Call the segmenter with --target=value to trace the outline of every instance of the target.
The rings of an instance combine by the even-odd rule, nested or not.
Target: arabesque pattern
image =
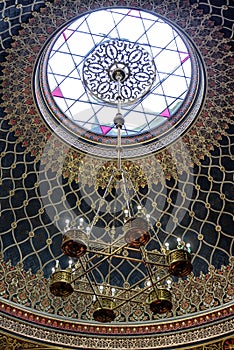
[[[103,161],[76,151],[51,134],[38,112],[34,102],[31,80],[35,62],[44,43],[57,28],[76,15],[106,5],[105,1],[87,2],[69,1],[4,1],[0,4],[3,20],[1,24],[2,73],[1,126],[1,173],[0,186],[1,210],[0,225],[2,260],[0,289],[3,313],[0,318],[2,329],[6,332],[18,332],[17,336],[42,337],[46,334],[47,340],[65,346],[64,340],[77,342],[76,347],[94,346],[104,348],[113,341],[116,348],[120,347],[149,349],[160,343],[162,348],[171,348],[172,344],[188,344],[191,339],[209,341],[211,337],[231,335],[233,331],[233,214],[233,133],[233,112],[231,104],[233,93],[233,83],[230,79],[233,71],[232,44],[233,37],[232,20],[233,5],[228,1],[221,2],[208,0],[194,1],[144,1],[139,5],[171,20],[183,29],[195,42],[205,62],[208,80],[206,100],[195,123],[187,133],[174,144],[158,152],[152,147],[152,155],[139,159],[124,160],[124,167],[130,169],[131,176],[151,217],[157,235],[162,243],[170,239],[173,243],[177,235],[192,242],[194,273],[185,283],[174,283],[173,290],[176,296],[174,309],[166,318],[152,317],[145,308],[130,307],[122,310],[118,316],[122,323],[118,331],[126,336],[117,338],[108,335],[108,329],[91,324],[91,303],[87,304],[81,297],[79,306],[75,295],[62,302],[48,293],[47,279],[57,257],[65,267],[68,261],[62,257],[60,248],[65,219],[75,220],[81,214],[87,222],[93,217],[98,198],[97,187],[105,187],[109,173],[116,164],[111,161]],[[11,317],[14,307],[4,308],[8,301],[21,308],[25,306],[29,307],[34,325],[45,317],[67,316],[78,321],[77,332],[82,328],[83,334],[92,331],[102,335],[94,339],[81,338],[76,335],[65,338],[63,333],[43,332],[44,328],[27,327],[23,322],[16,325]],[[186,324],[179,323],[180,333],[175,332],[171,335],[168,327],[165,338],[160,335],[164,323],[176,323],[173,316],[181,316]],[[213,327],[200,327],[193,332],[193,321],[198,312],[203,313],[205,319],[196,322],[211,322],[212,317],[217,317],[217,324]],[[205,344],[202,349],[229,347],[232,340],[218,342],[211,346]],[[138,343],[133,329],[137,322],[139,334],[143,334]],[[10,349],[17,349],[18,344],[7,340]],[[110,326],[110,334],[116,333],[116,325]],[[121,6],[129,5],[129,1],[120,1]],[[7,344],[3,335],[0,344]],[[106,220],[103,212],[100,220]],[[99,339],[105,333],[102,344]],[[126,321],[133,324],[132,329]],[[155,336],[156,328],[159,333]],[[122,278],[120,271],[118,278]]]

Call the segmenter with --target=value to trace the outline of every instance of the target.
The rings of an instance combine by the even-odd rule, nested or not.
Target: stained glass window
[[[92,94],[87,83],[87,78],[84,74],[84,69],[88,57],[96,57],[92,52],[98,52],[109,43],[122,43],[126,43],[130,47],[140,48],[144,55],[149,56],[155,68],[155,72],[151,74],[151,86],[135,98],[130,98],[122,103],[121,108],[125,121],[122,133],[123,137],[149,133],[165,123],[178,111],[187,96],[190,86],[192,73],[191,54],[186,44],[175,28],[159,17],[144,11],[129,9],[113,8],[111,9],[101,10],[83,15],[64,28],[53,42],[47,62],[47,69],[48,85],[54,101],[64,115],[76,126],[87,131],[103,136],[116,137],[116,130],[114,126],[113,119],[116,113],[116,104],[107,99],[103,99]],[[133,93],[139,84],[139,80],[136,81],[129,94]],[[120,44],[119,56],[123,50]],[[134,76],[134,70],[128,74]]]

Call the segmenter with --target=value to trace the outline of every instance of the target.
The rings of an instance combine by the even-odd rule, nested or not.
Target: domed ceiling
[[[233,347],[234,315],[234,233],[233,134],[233,19],[234,7],[230,1],[207,0],[159,1],[80,1],[4,0],[0,5],[2,17],[0,24],[1,69],[0,150],[1,158],[0,199],[1,203],[0,222],[1,271],[0,278],[0,349],[187,349],[229,349]],[[107,274],[111,285],[130,294],[146,286],[147,267],[133,249],[119,249],[123,242],[119,236],[125,197],[117,184],[105,193],[110,178],[117,165],[117,135],[113,119],[117,111],[119,94],[122,102],[121,107],[125,122],[122,132],[122,165],[136,191],[134,202],[140,202],[147,212],[153,234],[146,245],[148,262],[154,265],[155,253],[168,244],[175,248],[177,237],[191,245],[193,270],[189,276],[171,280],[172,308],[168,313],[153,314],[143,298],[128,297],[130,301],[119,306],[114,322],[102,323],[93,320],[94,306],[92,288],[84,271],[74,283],[75,292],[69,296],[53,296],[50,291],[50,278],[57,259],[62,269],[66,269],[69,263],[61,248],[66,225],[91,227],[90,248],[108,255],[105,246],[115,246],[116,252],[101,262],[96,255],[74,260],[75,266],[87,270],[98,285],[107,283]],[[122,73],[122,90],[114,93],[117,85],[114,79],[117,70]],[[163,267],[165,263],[160,259],[156,261]],[[160,280],[162,270],[156,270]]]

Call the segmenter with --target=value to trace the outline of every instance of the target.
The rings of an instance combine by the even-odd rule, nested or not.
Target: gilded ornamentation
[[[53,315],[62,315],[74,319],[88,320],[92,322],[92,313],[89,311],[92,306],[92,291],[86,281],[79,281],[75,286],[75,290],[83,290],[90,291],[90,296],[74,293],[69,297],[58,298],[51,295],[48,289],[48,282],[39,271],[35,276],[22,270],[22,265],[18,264],[14,269],[9,262],[7,264],[1,261],[1,269],[4,273],[0,277],[0,296],[21,305],[29,307],[36,311],[41,311]],[[222,266],[221,270],[216,271],[212,265],[207,275],[201,274],[198,278],[192,274],[186,281],[181,280],[173,284],[172,293],[174,295],[173,302],[174,305],[172,311],[167,316],[170,320],[170,317],[183,316],[204,311],[210,312],[214,308],[233,302],[234,290],[234,271],[233,258],[227,267]],[[141,320],[148,321],[165,319],[165,315],[161,316],[157,315],[153,316],[146,305],[139,306],[131,303],[121,307],[116,320],[130,323]]]
[[[225,65],[231,66],[232,59],[228,40],[222,34],[219,27],[215,27],[209,17],[203,15],[201,11],[195,7],[186,6],[187,2],[183,1],[178,8],[174,3],[167,7],[167,2],[145,4],[143,7],[171,19],[182,28],[191,36],[198,47],[206,64],[207,72],[209,78],[206,101],[194,125],[181,140],[154,155],[141,159],[141,168],[149,167],[151,162],[157,160],[164,173],[166,178],[178,178],[178,172],[188,171],[195,164],[200,165],[200,160],[206,156],[210,157],[210,151],[219,145],[218,140],[227,135],[226,130],[232,122],[231,116],[233,115],[229,102],[232,96],[232,92],[229,88],[228,79],[229,72]],[[50,132],[39,115],[33,100],[31,88],[31,76],[36,59],[43,44],[51,34],[61,24],[81,13],[89,10],[89,6],[67,1],[61,1],[55,5],[45,2],[46,7],[42,9],[40,13],[34,12],[29,24],[24,24],[19,36],[15,36],[12,49],[8,49],[8,55],[4,70],[3,84],[3,102],[2,106],[5,110],[8,121],[12,125],[11,129],[17,138],[17,142],[22,143],[26,151],[31,153],[39,160],[50,137]],[[77,172],[80,167],[80,160],[83,156],[77,151],[69,149],[68,153],[73,153],[67,157],[74,161],[63,164],[62,171],[65,177],[69,176],[72,180],[77,177]],[[53,160],[50,164],[52,168],[61,170],[56,154],[58,149],[51,150],[54,155]],[[93,7],[112,6],[104,1],[97,4],[93,3]],[[159,179],[156,169],[149,180]],[[222,104],[222,119],[218,108]],[[217,53],[217,49],[222,51],[222,57]],[[208,34],[203,27],[211,29]],[[61,11],[55,10],[58,5]],[[53,154],[49,155],[48,163]],[[128,5],[123,1],[122,6]],[[61,144],[61,149],[66,146]],[[22,75],[26,78],[21,79]]]
[[[209,342],[211,337],[216,336],[218,332],[222,333],[226,339],[222,342],[212,344],[213,347],[221,345],[225,346],[229,346],[233,338],[227,339],[228,335],[233,329],[233,319],[229,319],[228,321],[222,321],[206,326],[190,329],[183,333],[184,332],[177,328],[177,332],[172,332],[163,326],[159,327],[161,335],[147,336],[149,328],[136,330],[130,335],[127,334],[123,337],[109,337],[105,334],[110,332],[106,330],[102,337],[97,335],[90,337],[90,334],[81,334],[78,336],[74,334],[74,330],[65,334],[59,332],[61,322],[57,321],[53,321],[53,324],[47,325],[46,329],[42,329],[35,323],[29,327],[24,323],[22,321],[15,318],[9,319],[0,316],[0,326],[5,330],[13,330],[18,336],[22,336],[32,337],[36,342],[45,341],[50,344],[53,343],[54,346],[68,348],[88,348],[97,350],[100,349],[132,349],[150,349],[159,347],[162,348],[170,348],[185,344],[185,350],[190,348],[197,349],[193,345],[200,341]],[[86,327],[86,332],[93,329],[90,327]],[[79,326],[76,330],[80,333]]]
[[[1,65],[3,72],[1,79],[2,94],[1,113],[5,114],[1,122],[1,153],[0,186],[1,206],[0,217],[5,227],[1,232],[0,299],[1,303],[0,318],[0,349],[8,350],[60,348],[127,349],[142,349],[182,347],[200,350],[233,349],[233,325],[234,275],[232,243],[233,235],[233,193],[232,160],[233,112],[231,105],[233,90],[230,79],[233,71],[233,60],[228,37],[232,37],[231,26],[226,25],[229,20],[224,13],[232,6],[229,2],[225,5],[214,7],[209,0],[200,0],[192,5],[190,1],[153,1],[149,2],[109,1],[88,1],[58,0],[54,1],[32,0],[30,7],[26,2],[16,3],[5,0],[2,9],[4,26],[0,44],[6,54]],[[91,322],[93,313],[92,298],[74,295],[60,299],[49,295],[47,279],[55,258],[61,257],[61,252],[57,249],[62,237],[64,213],[69,214],[74,221],[79,213],[88,221],[96,207],[97,188],[103,188],[115,164],[112,160],[95,158],[72,149],[51,133],[37,111],[31,85],[32,75],[37,58],[44,44],[59,26],[81,13],[104,6],[116,6],[140,6],[172,20],[193,38],[204,60],[208,77],[206,99],[193,126],[176,142],[160,152],[152,151],[152,155],[139,159],[124,160],[123,165],[130,173],[132,182],[147,202],[151,216],[155,218],[156,233],[164,243],[169,231],[173,240],[177,233],[191,237],[196,245],[195,272],[185,283],[178,282],[173,284],[174,307],[167,317],[151,316],[146,306],[124,305],[116,316],[122,323],[103,326]],[[10,11],[14,6],[19,10],[18,34]],[[83,194],[87,201],[87,211],[82,213],[81,204]],[[26,337],[41,344],[37,345],[19,340]],[[86,283],[82,281],[76,288],[87,288]],[[224,338],[211,343],[211,339],[218,336]],[[17,340],[4,334],[16,335]],[[223,26],[214,25],[217,19]],[[226,38],[221,30],[226,30]]]

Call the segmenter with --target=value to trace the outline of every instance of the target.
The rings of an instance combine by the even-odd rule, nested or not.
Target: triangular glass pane
[[[160,116],[168,118],[170,118],[171,114],[170,116],[170,110],[167,108],[165,108],[162,112],[161,110]]]
[[[55,97],[63,98],[64,97],[61,90],[59,86],[57,86],[52,92],[52,96]]]
[[[109,133],[110,131],[111,129],[112,131],[112,127],[101,125],[100,127],[102,131],[102,134],[105,135]]]
[[[66,78],[60,85],[60,87],[63,93],[64,97],[72,99],[76,99],[84,92],[83,85],[81,81],[81,80],[70,78]]]
[[[165,95],[172,97],[176,97],[179,96],[186,91],[187,91],[187,86],[185,78],[174,76],[173,75],[163,83],[163,88]]]
[[[110,11],[106,11],[101,13],[95,12],[92,13],[92,19],[90,16],[87,20],[91,34],[99,34],[103,36],[103,40],[105,38],[110,38],[110,37],[114,38],[118,37],[118,34],[116,30],[112,15]]]
[[[87,33],[75,32],[67,42],[69,49],[72,55],[73,54],[85,55],[94,47],[94,43],[92,39],[92,38],[89,33]]]
[[[189,61],[190,55],[188,53],[180,53],[181,64],[184,64],[188,59]]]
[[[69,29],[65,29],[62,34],[63,37],[66,42],[71,36],[74,32],[74,30],[67,28]]]
[[[47,75],[48,79],[48,83],[50,87],[50,90],[53,91],[58,85],[59,84],[58,81],[57,82],[53,74],[49,74]]]
[[[76,103],[70,108],[70,112],[73,116],[73,119],[78,123],[81,125],[82,125],[91,120],[94,120],[94,114],[92,108],[87,104],[79,102],[80,103]],[[97,123],[96,121],[96,117],[95,119],[95,123]]]
[[[50,64],[52,69],[54,73],[57,73],[61,75],[69,75],[69,74],[74,68],[74,63],[70,55],[65,54],[57,52],[50,60]]]
[[[162,23],[156,22],[154,26],[147,31],[147,34],[151,45],[162,48],[165,48],[173,39],[174,38],[172,30],[166,23]],[[155,34],[158,33],[158,35]]]
[[[187,77],[191,77],[191,61],[190,59],[188,60],[183,63],[183,67],[185,74]]]
[[[165,50],[162,51],[155,59],[157,69],[162,72],[173,72],[181,63],[180,58],[177,52],[170,51],[165,49]]]
[[[67,109],[67,106],[65,100],[62,98],[54,97],[54,99],[56,103],[62,112],[63,111],[65,113]]]

